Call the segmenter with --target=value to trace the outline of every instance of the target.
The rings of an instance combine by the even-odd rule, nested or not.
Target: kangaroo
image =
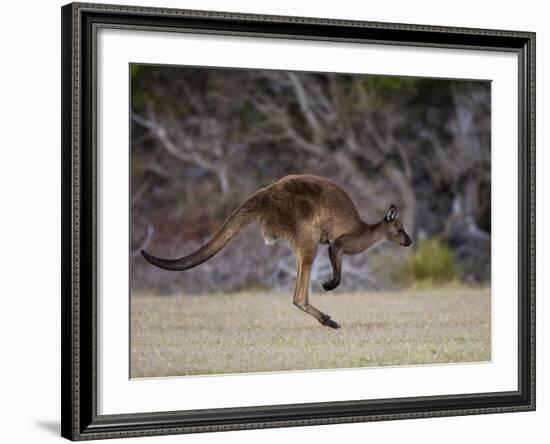
[[[342,271],[342,256],[358,254],[383,241],[388,241],[404,246],[410,246],[412,241],[397,218],[398,211],[394,204],[390,206],[384,218],[379,222],[371,224],[362,221],[354,204],[346,192],[334,182],[326,178],[310,175],[289,175],[266,187],[258,190],[240,205],[226,220],[222,226],[209,242],[191,254],[178,259],[161,259],[141,250],[142,254],[147,261],[156,266],[168,270],[185,270],[198,266],[215,255],[244,227],[255,220],[259,220],[263,237],[269,246],[276,240],[285,240],[290,243],[297,262],[297,277],[292,302],[300,309],[316,318],[321,324],[337,329],[341,326],[332,319],[309,303],[309,289],[311,269],[317,252],[318,244],[329,244],[328,252],[333,271],[332,279],[321,283],[325,291],[331,291],[340,284]]]

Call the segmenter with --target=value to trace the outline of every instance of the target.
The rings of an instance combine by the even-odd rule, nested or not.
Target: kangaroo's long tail
[[[147,261],[156,266],[164,269],[177,271],[186,270],[198,266],[212,257],[216,254],[243,228],[259,216],[258,206],[260,197],[256,193],[244,202],[229,216],[220,229],[209,242],[194,252],[178,259],[164,259],[153,256],[145,251],[141,250],[142,255]]]

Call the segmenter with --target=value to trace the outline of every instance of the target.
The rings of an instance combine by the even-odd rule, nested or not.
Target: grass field
[[[292,305],[290,293],[246,292],[232,294],[168,296],[163,297],[134,293],[131,302],[131,377],[197,375],[294,370],[487,361],[491,359],[490,322],[490,289],[447,288],[393,292],[312,294],[310,301],[338,322],[343,328],[336,330],[321,325],[313,318]]]

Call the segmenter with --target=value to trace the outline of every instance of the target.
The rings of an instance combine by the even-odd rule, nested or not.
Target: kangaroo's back
[[[272,193],[276,193],[287,198],[292,199],[299,198],[308,200],[313,205],[318,206],[321,211],[326,210],[340,210],[345,213],[358,214],[357,210],[351,199],[344,189],[331,180],[323,177],[312,175],[288,175],[276,182],[270,187]]]
[[[262,190],[262,230],[268,238],[291,238],[301,225],[316,226],[320,232],[321,237],[328,240],[336,238],[341,235],[356,230],[361,222],[358,212],[350,197],[339,185],[329,179],[312,175],[288,175]]]

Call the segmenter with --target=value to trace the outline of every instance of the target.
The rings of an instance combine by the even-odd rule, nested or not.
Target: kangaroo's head
[[[386,240],[407,247],[412,244],[412,240],[408,234],[404,229],[402,224],[397,218],[399,212],[395,205],[391,205],[388,210],[385,216],[382,224],[384,231]]]

